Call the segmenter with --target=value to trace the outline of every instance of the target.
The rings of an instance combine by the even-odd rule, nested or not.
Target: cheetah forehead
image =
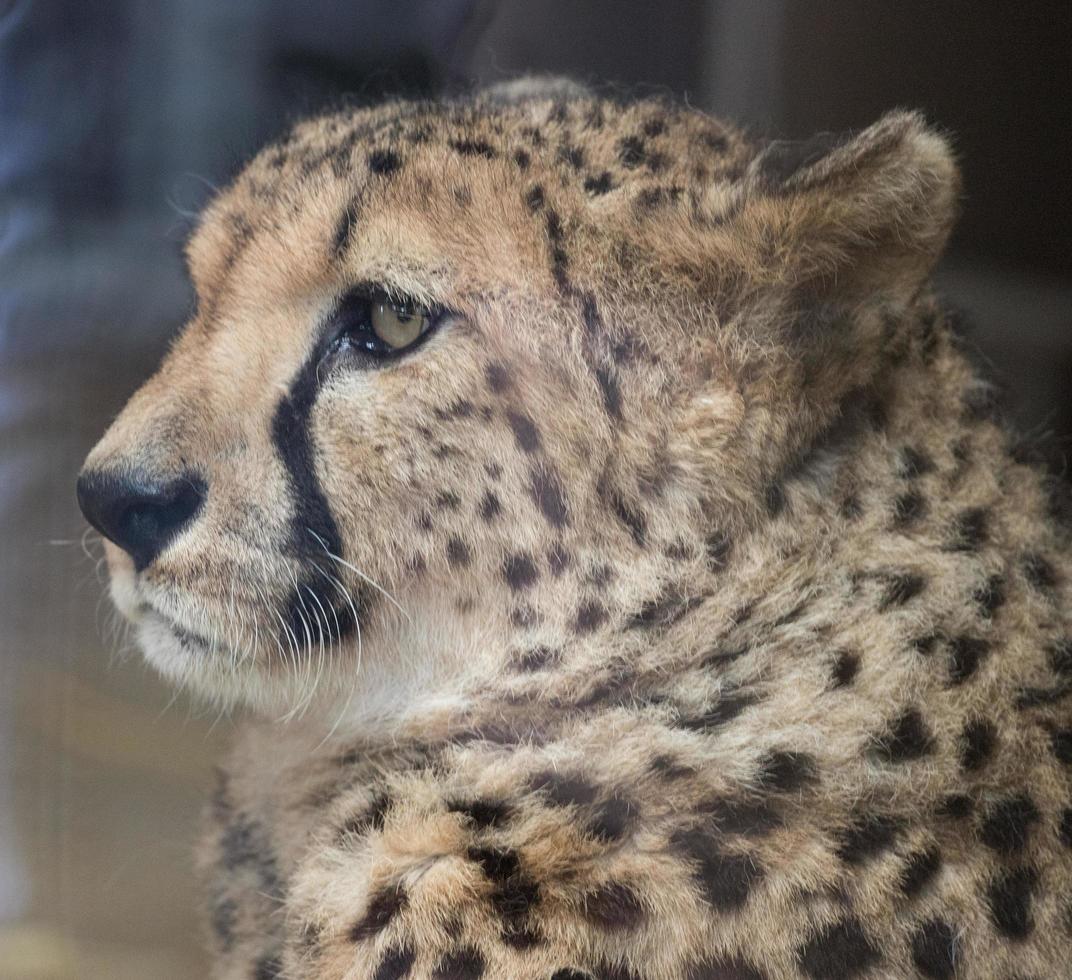
[[[308,278],[320,276],[350,243],[358,224],[377,216],[395,224],[410,256],[429,255],[421,238],[429,236],[446,252],[481,230],[500,240],[513,224],[521,238],[532,214],[551,201],[561,222],[572,226],[633,225],[669,206],[688,207],[693,213],[710,209],[711,199],[740,179],[757,149],[735,127],[664,99],[622,102],[596,96],[573,84],[534,85],[523,81],[453,102],[391,102],[377,107],[340,111],[300,123],[278,142],[266,147],[208,207],[186,250],[195,285],[207,292],[229,272],[239,254],[256,237],[273,240],[280,249],[313,253]]]

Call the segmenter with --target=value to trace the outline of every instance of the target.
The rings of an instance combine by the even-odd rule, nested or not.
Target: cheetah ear
[[[931,270],[945,244],[954,220],[959,187],[958,171],[946,139],[928,127],[919,112],[894,111],[858,134],[842,137],[825,134],[801,142],[777,141],[768,144],[752,161],[745,176],[745,198],[740,214],[745,236],[756,244],[756,263],[780,284],[804,289],[820,301],[851,302],[868,296],[895,302],[909,302]]]

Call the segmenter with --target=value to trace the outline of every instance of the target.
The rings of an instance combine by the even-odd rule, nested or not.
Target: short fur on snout
[[[261,153],[207,209],[187,249],[198,309],[165,361],[89,456],[85,472],[198,479],[204,502],[142,570],[111,545],[112,592],[156,668],[211,699],[253,706],[211,806],[203,856],[217,977],[491,977],[640,980],[1060,976],[1066,968],[1072,874],[1072,642],[1068,621],[1069,546],[1050,482],[1006,431],[927,280],[953,225],[959,184],[948,142],[913,112],[892,112],[862,132],[798,143],[752,141],[716,119],[664,101],[612,102],[570,84],[525,82],[454,101],[391,104],[310,120]],[[436,314],[436,328],[413,351],[375,365],[335,356],[340,308],[363,289]]]

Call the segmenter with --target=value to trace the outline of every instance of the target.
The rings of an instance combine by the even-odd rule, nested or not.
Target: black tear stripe
[[[353,633],[357,626],[355,608],[362,611],[368,600],[367,591],[362,587],[351,591],[353,602],[349,602],[329,575],[339,579],[340,569],[327,552],[342,558],[343,549],[339,530],[316,474],[315,447],[310,425],[310,415],[318,394],[317,366],[322,352],[318,343],[300,370],[287,394],[278,405],[272,421],[272,440],[286,473],[294,508],[287,551],[302,567],[283,614],[284,622],[298,646],[337,642]]]

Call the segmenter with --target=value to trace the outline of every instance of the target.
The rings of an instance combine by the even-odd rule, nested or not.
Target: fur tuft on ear
[[[587,98],[591,95],[590,90],[580,83],[567,77],[548,75],[529,75],[491,85],[478,92],[478,97],[488,102],[501,105],[517,105],[532,101],[545,100],[567,100]]]
[[[857,135],[839,137],[825,134],[801,142],[775,141],[762,148],[748,168],[741,220],[758,245],[776,241],[779,247],[767,256],[766,273],[783,284],[805,286],[822,296],[850,300],[857,296],[879,294],[888,301],[907,302],[931,270],[945,244],[954,221],[959,189],[958,172],[948,143],[915,112],[894,111]]]

